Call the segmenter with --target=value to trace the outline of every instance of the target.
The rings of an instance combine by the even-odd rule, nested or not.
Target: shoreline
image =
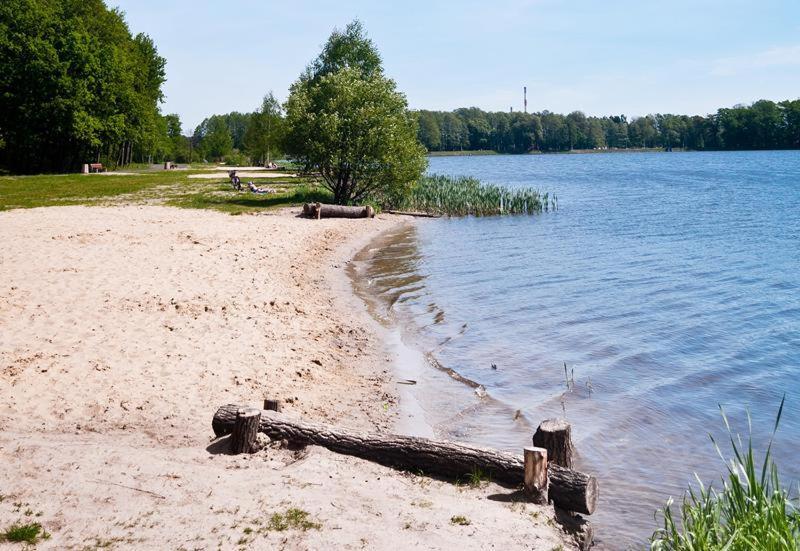
[[[401,222],[384,214],[373,221],[307,220],[296,217],[297,209],[235,217],[213,212],[157,207],[61,207],[0,212],[0,228],[8,238],[0,249],[6,288],[0,290],[0,317],[4,330],[0,351],[0,454],[4,484],[0,512],[3,522],[39,522],[52,537],[38,545],[41,549],[98,546],[193,548],[278,545],[289,548],[393,548],[398,545],[479,549],[489,544],[517,547],[536,541],[546,548],[573,546],[552,523],[552,508],[494,500],[510,491],[489,482],[469,488],[394,470],[312,446],[300,451],[270,448],[251,455],[227,456],[225,439],[211,441],[210,416],[223,403],[259,404],[268,395],[284,399],[286,414],[342,426],[382,430],[395,426],[399,418],[390,344],[372,329],[365,306],[353,292],[344,269],[359,245]],[[268,518],[295,509],[305,512],[318,529],[279,531],[268,529]],[[471,519],[468,527],[450,522],[454,514]]]

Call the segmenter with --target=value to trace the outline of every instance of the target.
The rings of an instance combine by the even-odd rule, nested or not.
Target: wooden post
[[[534,446],[541,447],[547,449],[549,462],[570,469],[573,467],[573,460],[574,448],[571,437],[571,426],[569,422],[564,419],[547,419],[540,424],[533,436],[532,442]]]
[[[546,449],[535,447],[524,447],[524,486],[525,490],[535,503],[545,505],[548,501],[548,483],[547,462],[548,453]]]
[[[316,217],[318,220],[321,219],[322,206],[321,203],[317,202],[316,205]]]
[[[264,410],[269,410],[279,412],[281,412],[282,408],[281,401],[276,399],[264,399]]]
[[[255,408],[247,409],[243,408],[238,410],[236,419],[230,439],[230,452],[234,454],[247,453],[251,453],[255,448],[256,439],[259,428],[261,417],[261,412]]]

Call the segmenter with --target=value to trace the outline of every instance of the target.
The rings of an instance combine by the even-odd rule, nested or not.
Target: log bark
[[[261,415],[261,411],[253,408],[238,408],[231,433],[230,444],[230,452],[234,454],[249,453],[255,452],[257,435],[259,431]]]
[[[306,203],[303,208],[304,215],[313,218],[372,218],[376,215],[374,209],[370,206],[352,206],[334,205],[315,203]]]
[[[524,481],[524,462],[521,456],[500,451],[454,443],[407,436],[358,432],[294,420],[273,411],[262,411],[260,430],[274,440],[284,440],[297,444],[311,444],[325,447],[335,452],[351,455],[396,468],[421,471],[428,474],[452,478],[463,477],[477,468],[489,473],[493,481],[514,485],[522,485]],[[591,515],[595,510],[598,496],[598,485],[595,476],[563,468],[550,462],[548,466],[550,500],[563,509]],[[217,437],[231,433],[240,405],[226,405],[219,408],[212,420],[212,427]]]
[[[547,419],[540,424],[533,436],[533,445],[547,449],[548,455],[548,461],[557,465],[570,469],[573,467],[573,462],[574,448],[571,437],[571,424],[564,419]]]

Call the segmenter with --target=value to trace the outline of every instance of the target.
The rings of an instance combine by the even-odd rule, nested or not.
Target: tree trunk
[[[574,448],[571,438],[571,424],[564,419],[547,419],[540,424],[533,436],[533,445],[547,449],[548,453],[548,461],[569,469],[573,467],[573,460]]]
[[[316,218],[373,218],[375,214],[374,209],[370,206],[348,206],[308,203],[303,206],[304,215]]]
[[[336,452],[355,456],[397,468],[422,471],[423,473],[451,478],[461,478],[478,469],[489,474],[494,481],[514,485],[522,485],[524,480],[524,462],[521,456],[495,450],[408,436],[355,432],[323,425],[292,420],[272,411],[262,411],[259,430],[275,440],[285,439],[293,443],[319,445]],[[549,498],[557,505],[565,510],[588,514],[595,512],[599,490],[594,476],[567,469],[551,463],[548,467],[549,485]],[[229,434],[234,427],[239,406],[229,404],[219,408],[213,418],[212,427],[217,436]]]
[[[256,437],[259,430],[261,415],[260,410],[252,408],[239,408],[236,413],[235,421],[232,428],[230,442],[230,452],[234,454],[247,453],[253,452],[255,448]]]

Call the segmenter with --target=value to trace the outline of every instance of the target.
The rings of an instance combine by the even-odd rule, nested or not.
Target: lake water
[[[654,512],[670,495],[680,497],[696,472],[706,481],[717,481],[725,468],[707,435],[725,435],[718,405],[722,405],[737,430],[747,433],[746,411],[751,411],[755,443],[764,446],[783,394],[788,399],[774,449],[785,480],[800,479],[800,278],[800,152],[691,153],[452,157],[431,158],[429,172],[475,176],[489,183],[535,187],[558,194],[559,211],[532,216],[424,220],[375,244],[357,262],[364,291],[379,318],[402,328],[403,342],[423,352],[429,366],[416,372],[417,384],[410,389],[437,435],[521,452],[540,419],[565,415],[572,423],[581,469],[597,473],[602,495],[594,520],[602,548],[642,547],[655,527]],[[450,369],[484,387],[486,394],[451,379],[442,369]],[[566,390],[564,362],[575,384]]]

